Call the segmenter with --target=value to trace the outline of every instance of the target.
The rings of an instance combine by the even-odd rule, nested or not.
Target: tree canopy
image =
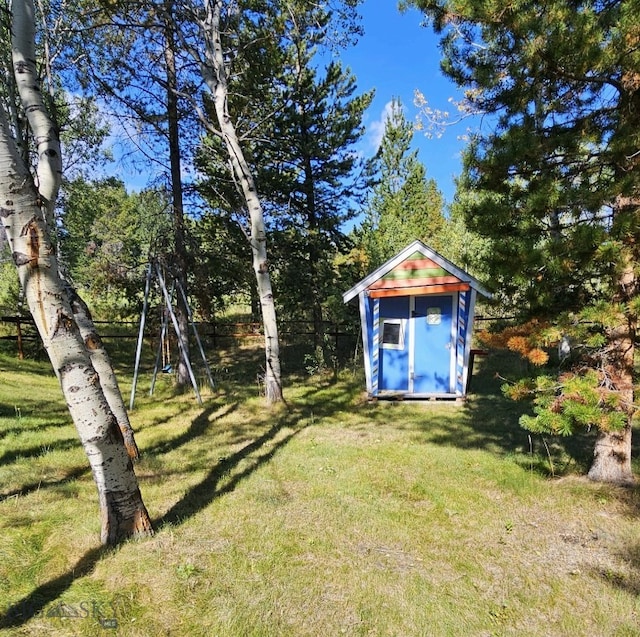
[[[417,151],[410,149],[414,133],[413,125],[406,118],[403,106],[399,99],[393,99],[390,114],[385,123],[384,133],[377,153],[369,163],[368,169],[371,186],[365,212],[365,219],[359,232],[361,242],[372,268],[377,267],[393,256],[412,241],[418,239],[423,241],[437,251],[443,250],[442,234],[446,225],[444,214],[444,200],[434,180],[427,178],[425,166],[419,161]]]

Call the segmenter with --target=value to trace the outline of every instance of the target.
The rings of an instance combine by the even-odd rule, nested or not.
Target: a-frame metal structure
[[[143,304],[136,350],[134,373],[129,408],[133,409],[139,369],[144,332],[149,306],[149,299],[152,283],[155,277],[162,293],[166,311],[163,316],[159,345],[157,351],[150,391],[151,396],[153,393],[160,363],[164,340],[168,329],[168,319],[170,318],[176,334],[181,356],[187,368],[191,382],[199,404],[203,403],[188,353],[184,348],[181,340],[178,321],[173,308],[173,293],[176,289],[180,295],[188,314],[188,320],[191,327],[200,352],[209,383],[213,389],[215,385],[211,371],[206,358],[203,346],[194,322],[184,289],[177,278],[173,277],[171,293],[167,287],[161,265],[158,261],[154,260],[148,265]]]

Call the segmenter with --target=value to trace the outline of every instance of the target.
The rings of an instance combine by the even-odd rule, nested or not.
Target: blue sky
[[[375,97],[364,118],[367,132],[359,150],[367,157],[375,153],[384,125],[385,112],[393,97],[399,97],[404,106],[407,118],[412,122],[419,111],[413,104],[414,92],[417,88],[424,94],[432,108],[452,112],[456,107],[448,102],[449,98],[460,99],[460,94],[452,83],[444,77],[440,69],[440,53],[437,37],[429,27],[420,26],[422,14],[414,9],[401,15],[394,0],[365,0],[360,9],[365,33],[356,45],[338,55],[342,62],[350,67],[356,78],[360,92],[375,88]],[[435,179],[447,202],[451,202],[455,191],[454,177],[461,172],[460,154],[465,144],[460,138],[465,134],[468,124],[462,122],[445,130],[441,137],[428,139],[423,132],[416,131],[412,145],[419,151],[419,158],[427,170],[427,176]]]

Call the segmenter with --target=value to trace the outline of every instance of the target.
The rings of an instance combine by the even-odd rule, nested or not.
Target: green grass
[[[199,407],[190,392],[175,394],[167,377],[160,378],[154,397],[148,397],[149,368],[143,370],[132,421],[143,457],[136,467],[143,495],[157,531],[154,537],[109,550],[101,549],[95,487],[49,365],[0,355],[0,633],[9,635],[244,636],[396,635],[401,636],[516,635],[521,636],[640,635],[640,548],[639,491],[592,484],[582,479],[593,439],[552,440],[529,437],[517,424],[521,407],[502,398],[494,372],[514,369],[510,358],[490,355],[473,381],[474,394],[464,406],[439,402],[366,402],[361,372],[343,371],[335,382],[329,377],[303,377],[299,354],[288,362],[287,405],[267,410],[255,380],[262,352],[247,345],[215,354],[218,388],[204,393],[205,404]],[[130,390],[130,355],[117,350],[115,359],[125,397]]]

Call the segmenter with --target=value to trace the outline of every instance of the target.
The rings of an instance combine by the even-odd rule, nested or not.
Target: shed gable
[[[367,289],[370,296],[374,298],[407,295],[444,293],[449,292],[468,290],[469,284],[461,280],[432,259],[427,257],[421,251],[415,251],[402,261],[371,284]]]
[[[342,295],[345,304],[362,294],[375,298],[394,296],[416,296],[462,292],[472,289],[491,299],[491,294],[473,277],[421,242],[417,239],[395,256],[367,276]]]

